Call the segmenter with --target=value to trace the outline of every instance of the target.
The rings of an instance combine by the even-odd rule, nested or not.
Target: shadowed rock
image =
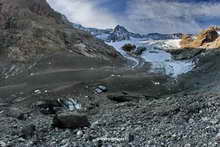
[[[121,103],[122,102],[136,101],[140,99],[140,98],[136,96],[124,95],[115,94],[113,95],[108,95],[107,98],[113,101]]]
[[[61,113],[57,115],[53,118],[53,122],[52,126],[60,128],[67,128],[74,129],[78,128],[89,127],[90,125],[89,121],[86,115],[84,114],[82,114],[74,112],[64,112],[62,113]]]

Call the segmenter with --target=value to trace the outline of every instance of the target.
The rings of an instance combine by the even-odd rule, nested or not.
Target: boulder
[[[146,49],[146,47],[137,47],[137,48],[134,52],[135,55],[141,55]]]
[[[107,98],[111,100],[119,103],[123,102],[136,101],[140,98],[138,96],[124,95],[118,94],[114,94],[112,95],[108,95]]]
[[[95,89],[95,93],[99,94],[105,92],[109,91],[108,90],[106,86],[100,85]]]
[[[129,44],[126,44],[123,46],[122,47],[123,50],[127,52],[130,52],[135,50],[136,48],[136,46],[128,43]]]
[[[5,142],[1,141],[0,142],[0,147],[6,147],[7,146]]]
[[[56,108],[61,107],[61,105],[57,102],[59,101],[53,100],[44,100],[36,102],[36,104],[34,106],[39,109],[40,112],[44,114],[55,114],[56,112]]]
[[[84,114],[79,113],[75,112],[62,112],[62,113],[55,115],[53,119],[53,123],[52,125],[53,127],[64,128],[74,129],[86,127],[89,127],[90,125],[89,121],[86,115]]]
[[[26,119],[25,114],[23,111],[17,108],[9,108],[7,112],[6,111],[7,115],[6,113],[7,116],[15,118],[19,120],[25,120]]]
[[[26,138],[24,139],[31,138],[33,136],[36,130],[36,126],[32,124],[28,125],[22,128],[21,131],[21,137]]]

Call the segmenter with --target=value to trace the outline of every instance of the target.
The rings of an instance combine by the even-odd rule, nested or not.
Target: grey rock
[[[99,94],[103,92],[101,89],[97,88],[95,89],[95,93]]]
[[[21,110],[17,108],[9,108],[7,112],[6,111],[7,115],[7,116],[15,118],[21,120],[25,120],[25,113]]]
[[[49,100],[44,100],[36,102],[35,106],[38,108],[41,113],[46,114],[54,114],[56,113],[55,108],[57,107],[61,107],[61,106],[58,102],[54,100],[55,101]]]
[[[146,49],[146,47],[137,47],[137,48],[134,53],[136,55],[141,55]]]
[[[0,142],[0,147],[6,147],[7,146],[5,142],[1,141]]]
[[[21,131],[21,137],[26,138],[24,139],[28,138],[31,138],[34,134],[36,130],[36,126],[32,124],[31,124],[29,125],[28,125],[22,128]]]
[[[104,92],[108,91],[107,90],[107,87],[106,87],[102,85],[98,86],[98,88],[102,90]]]
[[[76,133],[77,137],[82,137],[83,136],[83,132],[81,130],[77,131],[77,135]]]

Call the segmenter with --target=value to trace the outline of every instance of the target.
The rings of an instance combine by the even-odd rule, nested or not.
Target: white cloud
[[[48,0],[51,6],[56,10],[66,15],[69,20],[73,22],[81,24],[88,27],[104,28],[108,28],[113,27],[118,24],[124,25],[130,30],[135,32],[144,33],[149,33],[153,32],[166,33],[182,32],[187,33],[194,33],[201,30],[201,25],[198,21],[198,18],[208,18],[219,17],[220,19],[220,15],[218,12],[220,9],[220,3],[190,3],[182,3],[173,1],[159,0],[126,0],[127,4],[125,12],[121,13],[121,15],[117,15],[112,12],[107,8],[100,8],[99,5],[102,2],[107,0]],[[111,1],[114,3],[114,0]]]
[[[126,14],[127,18],[120,23],[125,25],[132,30],[136,32],[147,33],[152,32],[169,33],[178,32],[193,33],[201,30],[201,26],[197,20],[200,17],[219,17],[220,15],[216,12],[218,12],[220,8],[220,4],[202,3],[186,3],[162,1],[153,0],[155,1],[145,0],[131,0],[128,5]]]
[[[62,13],[67,16],[68,19],[72,22],[81,24],[84,26],[88,27],[105,28],[109,28],[113,27],[118,24],[117,23],[116,19],[104,8],[99,8],[96,6],[100,3],[99,2],[98,0],[47,0],[51,7],[56,10]]]

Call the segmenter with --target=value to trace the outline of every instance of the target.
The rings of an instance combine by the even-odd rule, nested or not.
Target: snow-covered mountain
[[[99,39],[103,40],[107,42],[115,42],[119,41],[136,39],[141,40],[163,40],[174,39],[178,39],[183,35],[180,33],[168,34],[152,33],[148,34],[144,34],[134,33],[129,31],[124,27],[120,25],[118,25],[113,29],[104,29],[88,28],[81,26],[83,25],[77,24],[73,24],[73,27],[89,32],[94,36]]]

